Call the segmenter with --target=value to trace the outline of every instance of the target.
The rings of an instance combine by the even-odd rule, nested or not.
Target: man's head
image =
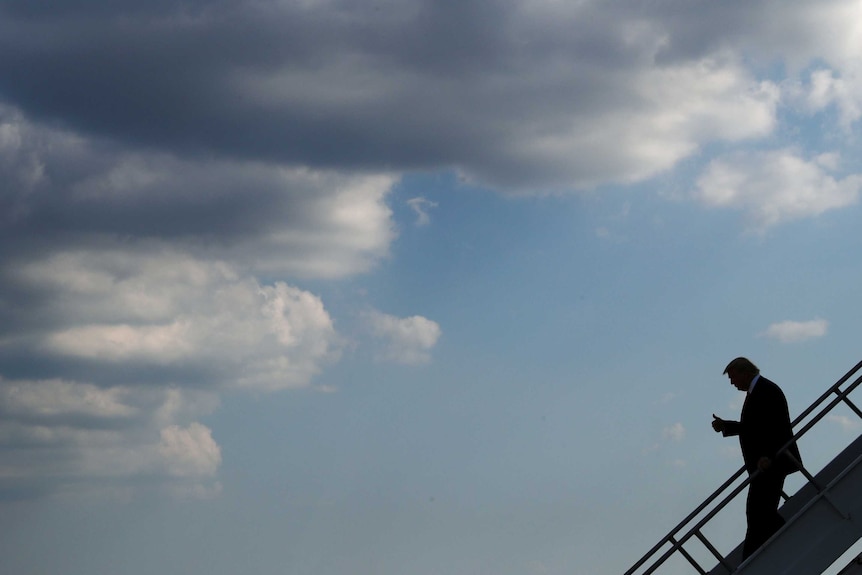
[[[724,372],[729,378],[732,385],[741,391],[748,391],[751,383],[754,378],[761,371],[751,361],[743,357],[737,357],[726,366]]]

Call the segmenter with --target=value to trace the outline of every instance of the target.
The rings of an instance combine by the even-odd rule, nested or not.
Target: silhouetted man
[[[738,436],[746,469],[753,477],[749,485],[746,509],[747,529],[743,550],[743,559],[747,558],[785,524],[778,510],[785,476],[799,470],[797,462],[801,462],[801,457],[794,441],[783,454],[777,452],[792,439],[793,435],[786,398],[780,388],[773,382],[760,375],[760,370],[748,359],[740,357],[731,361],[724,370],[733,386],[747,393],[739,421],[724,420],[713,415],[712,428],[726,436]]]

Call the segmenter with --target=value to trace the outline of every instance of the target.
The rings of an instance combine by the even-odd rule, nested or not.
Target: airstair
[[[653,573],[680,575],[696,574],[705,575],[819,575],[829,568],[862,537],[862,434],[813,476],[804,466],[801,471],[806,482],[791,498],[784,494],[785,501],[779,510],[787,524],[758,550],[742,563],[741,559],[742,543],[725,555],[705,536],[704,529],[718,514],[741,494],[745,494],[750,478],[743,467],[714,492],[623,575],[649,575]],[[848,397],[862,382],[861,361],[792,422],[796,439],[803,437],[839,405],[845,405],[862,420],[862,411]],[[853,559],[838,575],[862,575],[862,556]]]

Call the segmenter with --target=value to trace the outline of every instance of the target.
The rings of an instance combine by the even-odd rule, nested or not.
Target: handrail
[[[671,548],[663,553],[642,575],[650,575],[675,553],[680,552],[700,573],[705,572],[682,547],[691,537],[697,537],[723,565],[729,567],[725,560],[706,539],[701,532],[701,528],[737,496],[760,472],[752,474],[726,496],[698,522],[680,537],[679,533],[716,500],[746,471],[744,465],[710,495],[628,570],[624,575],[633,575],[670,542]],[[837,394],[835,398],[783,446],[778,453],[784,453],[790,445],[805,434],[837,405],[843,401],[862,419],[862,413],[846,396],[862,383],[862,376],[858,377],[845,391],[840,391],[840,387],[858,372],[862,367],[861,360],[796,418],[791,423],[793,428],[812,413],[832,395]],[[828,496],[821,487],[816,485],[812,476],[804,467],[800,466],[802,472],[822,496],[828,500]]]

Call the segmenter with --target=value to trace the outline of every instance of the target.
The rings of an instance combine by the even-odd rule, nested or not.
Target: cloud
[[[645,447],[641,450],[641,455],[648,455],[659,451],[663,448],[663,443],[672,442],[680,442],[684,440],[686,435],[686,429],[682,423],[678,422],[664,427],[661,432],[661,438],[663,441],[657,441]],[[680,460],[677,460],[671,464],[678,467],[685,464]]]
[[[16,109],[0,105],[0,176],[9,184],[0,188],[0,331],[0,444],[8,456],[0,467],[0,496],[33,496],[81,487],[160,484],[175,493],[195,496],[218,493],[219,447],[200,418],[212,412],[222,390],[235,389],[262,392],[308,387],[324,368],[339,358],[341,339],[321,298],[280,278],[338,279],[367,271],[387,255],[394,233],[391,211],[385,202],[394,178],[385,174],[349,174],[224,159],[183,158],[155,151],[139,151],[31,121]]]
[[[860,427],[860,421],[858,417],[851,417],[844,415],[831,414],[827,415],[826,419],[838,425],[843,431],[856,433]]]
[[[438,323],[421,316],[414,316],[401,318],[373,310],[365,313],[364,317],[369,329],[382,346],[377,355],[378,360],[411,365],[421,364],[430,361],[430,354],[442,333]]]
[[[827,211],[856,204],[862,186],[862,174],[855,174],[840,178],[833,173],[837,157],[828,154],[809,160],[788,149],[773,151],[732,155],[712,161],[697,182],[696,198],[708,207],[737,209],[746,213],[752,229],[762,231],[784,222],[819,215]]]
[[[248,2],[233,0],[210,6],[162,2],[143,8],[134,3],[115,2],[110,8],[79,5],[75,11],[45,11],[7,4],[1,33],[6,50],[0,52],[0,93],[30,118],[60,120],[80,134],[188,156],[201,154],[325,170],[387,171],[454,169],[474,180],[520,193],[588,187],[602,183],[638,181],[667,169],[711,141],[736,141],[764,136],[774,128],[778,86],[756,78],[744,67],[742,57],[726,48],[686,53],[676,48],[687,40],[686,22],[657,10],[653,16],[633,7],[595,3],[483,2],[440,3],[417,1],[370,7],[366,4]]]
[[[355,174],[310,170],[251,161],[184,159],[165,153],[137,151],[28,121],[15,110],[0,106],[0,134],[11,133],[5,154],[0,155],[0,176],[11,183],[0,195],[0,238],[15,238],[17,254],[25,257],[48,239],[58,243],[109,242],[121,236],[128,250],[158,250],[160,242],[203,259],[225,261],[251,272],[313,278],[339,278],[367,271],[388,254],[389,245],[395,237],[391,211],[384,201],[395,179],[389,174]]]
[[[768,3],[755,8],[760,14],[759,19],[771,18],[772,22],[765,25],[747,26],[739,37],[740,45],[745,45],[748,52],[762,54],[762,59],[781,58],[788,67],[790,75],[782,85],[782,101],[808,113],[817,113],[834,106],[838,113],[839,123],[847,132],[862,116],[862,67],[858,55],[862,49],[862,43],[859,24],[862,10],[857,2],[842,0],[828,0],[814,4],[806,2],[795,2],[780,14],[770,14]]]
[[[676,399],[677,395],[675,392],[667,392],[662,395],[662,397],[654,402],[654,404],[666,404],[670,403]]]
[[[797,100],[814,113],[835,102],[851,122],[862,105],[856,2],[829,0],[812,9],[810,3],[794,2],[777,10],[773,3],[752,1],[744,7],[651,5],[649,11],[623,4],[544,2],[540,1],[435,3],[420,0],[381,4],[317,2],[288,3],[229,0],[218,4],[114,2],[109,8],[77,3],[75,10],[23,8],[23,3],[6,4],[0,35],[7,49],[0,53],[0,89],[9,107],[30,118],[68,127],[76,136],[162,152],[163,158],[206,158],[211,161],[307,169],[328,173],[400,173],[417,170],[454,169],[470,180],[510,192],[527,193],[581,189],[603,184],[637,182],[668,170],[713,142],[735,143],[770,136],[779,124],[778,106]],[[21,155],[18,178],[38,177],[40,166]],[[788,63],[787,78],[769,77],[776,60]]]
[[[123,402],[126,391],[120,388],[102,389],[94,385],[57,380],[7,382],[0,379],[3,384],[0,388],[0,410],[9,416],[46,421],[56,419],[75,418],[109,422],[115,419],[127,418],[135,414],[135,409]]]
[[[662,432],[662,436],[664,439],[673,441],[677,442],[681,441],[685,438],[686,432],[685,428],[682,423],[677,422],[672,425],[665,427]]]
[[[821,319],[800,322],[788,320],[772,324],[764,331],[762,335],[768,338],[777,340],[782,343],[794,343],[819,338],[825,336],[828,330],[828,321]]]
[[[219,447],[213,439],[209,428],[196,422],[184,428],[172,425],[161,430],[160,435],[159,452],[170,474],[182,477],[193,476],[213,476],[221,463],[221,452]]]
[[[148,478],[189,494],[217,493],[218,444],[203,420],[225,389],[264,392],[312,387],[318,374],[339,357],[342,342],[324,299],[304,286],[370,273],[389,256],[396,229],[386,200],[403,173],[444,169],[508,194],[559,192],[650,179],[715,144],[725,147],[774,135],[787,105],[813,115],[835,108],[845,128],[858,121],[862,98],[858,2],[844,1],[693,5],[653,5],[649,11],[622,3],[520,1],[406,2],[198,2],[11,2],[0,5],[0,390],[0,439],[4,450],[0,491],[23,493],[66,489],[89,478],[129,484]],[[758,230],[858,202],[860,175],[842,173],[839,155],[781,150],[743,157],[730,153],[711,163],[698,182],[698,197],[705,205],[744,211]],[[372,311],[366,317],[380,360],[411,364],[427,362],[442,332],[438,323],[421,316],[398,317]],[[434,205],[420,197],[410,202],[421,226]]]
[[[78,2],[73,9],[5,3],[0,31],[0,90],[8,106],[31,119],[67,127],[76,136],[161,152],[171,157],[222,159],[328,172],[397,173],[416,170],[455,169],[469,179],[517,193],[580,189],[602,184],[640,181],[667,170],[714,142],[732,143],[767,137],[778,127],[778,106],[796,103],[814,113],[836,105],[845,123],[858,120],[862,103],[858,3],[851,0],[776,4],[757,0],[738,6],[628,5],[624,3],[515,1],[341,3],[226,0],[217,4],[194,2],[115,2],[108,6]],[[23,181],[39,177],[40,165],[21,155],[17,175]],[[776,78],[776,62],[787,65],[786,76]],[[16,139],[12,129],[0,141]]]
[[[857,65],[845,75],[835,70],[829,69],[819,69],[812,71],[806,83],[799,86],[791,86],[787,91],[791,97],[800,97],[812,112],[817,112],[834,104],[838,109],[842,126],[849,130],[854,122],[858,121],[862,115],[862,66]]]
[[[422,197],[416,197],[408,200],[407,203],[416,214],[416,226],[424,226],[430,224],[430,216],[428,212],[429,208],[435,208],[438,204]]]
[[[221,462],[220,449],[212,439],[209,429],[194,420],[212,412],[218,405],[217,395],[205,391],[170,389],[136,386],[99,387],[92,384],[66,380],[10,380],[0,377],[0,446],[5,454],[0,467],[0,495],[22,493],[31,495],[121,485],[128,481],[165,487],[197,495],[214,492],[217,488],[216,474]]]
[[[210,388],[243,387],[271,390],[305,386],[326,362],[337,358],[339,339],[320,298],[280,281],[266,287],[223,264],[200,261],[181,253],[135,254],[118,250],[58,252],[45,260],[27,264],[16,270],[20,284],[43,294],[47,301],[39,302],[39,310],[51,311],[57,325],[43,325],[32,337],[28,352],[38,357],[89,365],[89,376],[99,382],[116,381],[115,365],[136,365],[169,373],[182,368],[187,381],[196,379]]]

